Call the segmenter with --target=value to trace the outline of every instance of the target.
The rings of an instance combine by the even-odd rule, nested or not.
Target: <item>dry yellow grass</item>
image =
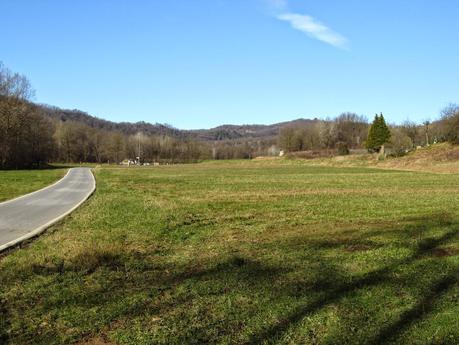
[[[409,153],[403,157],[390,157],[382,161],[377,159],[377,155],[373,154],[338,156],[330,158],[322,158],[307,160],[298,159],[293,161],[298,163],[301,161],[310,165],[318,166],[349,167],[370,167],[386,169],[391,169],[413,171],[420,171],[440,173],[459,173],[459,147],[445,143],[430,145],[429,147],[421,148]],[[284,158],[277,158],[280,160],[286,159]]]

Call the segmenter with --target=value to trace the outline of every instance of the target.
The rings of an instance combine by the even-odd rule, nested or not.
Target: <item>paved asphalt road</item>
[[[89,168],[72,168],[63,179],[50,186],[35,192],[6,202],[0,203],[0,251],[38,234],[74,210],[90,196],[95,188],[95,180]]]

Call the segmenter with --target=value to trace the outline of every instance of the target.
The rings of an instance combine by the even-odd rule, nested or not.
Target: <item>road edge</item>
[[[0,246],[0,252],[2,252],[9,248],[13,247],[19,244],[24,241],[39,235],[47,229],[67,216],[74,211],[80,206],[93,194],[96,189],[96,181],[92,169],[88,168],[92,177],[92,187],[85,197],[73,207],[61,215],[55,218],[49,222],[22,236],[14,240]],[[51,187],[63,180],[69,173],[73,169],[69,169],[67,173],[63,178],[49,186],[42,189],[14,199],[7,201],[7,202],[19,199],[23,197],[28,196],[35,193]]]

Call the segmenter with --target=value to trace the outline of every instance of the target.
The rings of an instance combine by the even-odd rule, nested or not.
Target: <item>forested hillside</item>
[[[33,95],[33,91],[28,80],[23,76],[5,69],[0,62],[0,168],[17,168],[38,165],[42,162],[48,161],[54,154],[55,144],[53,137],[54,128],[52,122],[42,115],[41,108],[28,101]]]
[[[192,162],[205,159],[249,159],[257,156],[278,155],[282,149],[288,154],[306,152],[302,157],[311,157],[324,153],[328,155],[347,154],[352,150],[364,150],[370,126],[366,117],[352,113],[344,113],[333,119],[301,119],[269,125],[224,125],[212,129],[190,130],[181,130],[165,124],[140,122],[132,123],[125,122],[117,123],[99,118],[78,110],[65,110],[53,106],[36,104],[31,101],[34,93],[30,83],[25,76],[12,72],[0,63],[0,169],[38,167],[49,162],[101,162],[118,163],[126,159],[133,160],[138,159],[142,162],[161,162],[165,163]],[[442,113],[439,120],[420,124],[409,122],[390,126],[390,140],[385,144],[393,155],[402,155],[418,146],[444,141],[459,143],[459,107],[451,104]]]
[[[88,126],[95,129],[109,131],[118,131],[123,134],[129,135],[133,135],[141,132],[147,135],[166,135],[179,137],[182,136],[183,132],[171,126],[163,124],[152,124],[144,122],[138,122],[134,123],[124,122],[118,123],[98,118],[79,110],[71,110],[61,109],[54,106],[44,105],[40,105],[44,115],[58,122],[77,122]]]
[[[280,129],[286,126],[306,126],[318,122],[319,120],[300,119],[269,125],[222,125],[211,129],[183,130],[177,129],[170,125],[157,123],[153,124],[145,122],[137,122],[133,123],[127,122],[122,122],[118,123],[102,119],[79,110],[69,110],[47,105],[38,105],[43,109],[43,114],[53,120],[65,122],[69,121],[83,124],[95,129],[114,131],[118,131],[127,135],[133,135],[140,132],[146,135],[165,135],[184,138],[191,138],[203,141],[207,141],[232,140],[244,138],[253,138],[274,139],[278,136]]]

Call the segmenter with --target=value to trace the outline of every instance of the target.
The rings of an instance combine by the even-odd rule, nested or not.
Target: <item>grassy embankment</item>
[[[415,150],[402,157],[393,158],[389,157],[385,160],[381,161],[377,159],[377,155],[366,154],[360,155],[338,156],[330,158],[321,158],[309,160],[307,164],[317,166],[352,167],[374,167],[388,169],[393,169],[417,171],[425,171],[441,173],[459,173],[459,145],[454,146],[446,143],[441,143]],[[273,160],[279,160],[277,157]]]
[[[384,343],[451,344],[459,342],[459,175],[354,168],[314,167],[299,161],[254,161],[250,162],[223,162],[138,169],[95,168],[98,187],[91,199],[63,222],[25,248],[11,253],[0,260],[0,342],[15,344],[199,344],[206,343],[239,344],[273,343],[280,344],[369,344]]]
[[[0,171],[0,202],[20,196],[29,193],[47,186],[53,183],[63,177],[67,171],[66,167],[57,169],[32,170],[4,171]]]

